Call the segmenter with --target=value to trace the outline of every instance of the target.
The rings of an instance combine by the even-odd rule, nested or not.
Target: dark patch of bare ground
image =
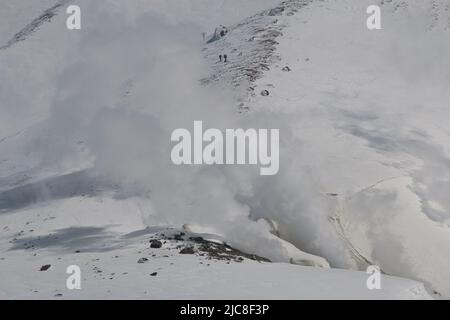
[[[244,253],[244,252],[237,250],[225,244],[211,242],[203,240],[201,244],[198,249],[200,253],[204,253],[211,259],[228,261],[241,262],[246,258],[252,260],[260,262],[271,262],[270,260],[256,255]]]
[[[209,260],[218,260],[228,262],[242,262],[246,259],[261,262],[271,262],[269,259],[252,254],[248,254],[237,249],[233,248],[225,243],[215,242],[207,240],[201,237],[190,237],[182,232],[181,232],[170,235],[164,233],[156,235],[156,239],[153,239],[149,242],[153,243],[156,241],[163,243],[169,241],[175,241],[177,244],[176,248],[179,250],[179,254],[194,254],[198,256],[203,257]]]

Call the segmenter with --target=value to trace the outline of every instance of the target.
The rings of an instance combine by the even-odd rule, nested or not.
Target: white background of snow
[[[340,194],[334,213],[343,220],[346,235],[365,257],[381,265],[386,272],[422,280],[433,285],[436,290],[448,296],[450,255],[446,252],[450,244],[448,195],[450,190],[449,185],[448,148],[450,139],[448,127],[450,97],[447,89],[450,78],[447,59],[443,57],[449,50],[448,43],[441,40],[448,37],[448,10],[442,1],[437,4],[440,15],[437,23],[432,23],[430,9],[432,4],[425,1],[408,1],[409,9],[392,14],[395,5],[385,6],[383,12],[383,31],[372,32],[360,27],[365,22],[362,13],[371,1],[328,1],[314,3],[294,17],[291,26],[287,28],[278,48],[282,61],[258,82],[257,93],[266,88],[272,93],[268,99],[258,98],[250,103],[250,109],[268,109],[277,114],[282,112],[295,119],[290,129],[300,150],[296,150],[295,167],[303,167],[312,175],[313,186],[319,194],[334,193]],[[307,240],[303,236],[312,226],[302,227],[300,221],[306,219],[294,211],[290,213],[277,210],[263,216],[277,217],[283,231],[283,237],[304,249],[326,257],[333,263],[346,263],[341,260],[342,254],[334,257],[329,245],[328,233],[323,234],[325,222],[330,212],[324,213],[322,223],[316,223],[319,244],[303,247]],[[431,201],[440,214],[434,216],[426,206]],[[287,64],[293,71],[288,73],[280,71]],[[361,135],[351,133],[354,127],[361,131]],[[274,84],[276,89],[271,89],[267,84]]]
[[[165,244],[162,249],[149,250],[148,240],[137,237],[127,241],[122,236],[145,228],[139,206],[141,201],[134,199],[119,201],[101,197],[93,198],[78,197],[68,200],[56,201],[44,206],[20,210],[12,214],[0,215],[1,224],[8,227],[8,231],[2,230],[0,264],[2,275],[0,282],[0,299],[225,299],[415,299],[430,299],[422,284],[404,279],[381,276],[382,290],[368,290],[366,286],[368,275],[363,272],[314,268],[280,263],[262,263],[246,260],[242,263],[227,263],[223,261],[207,260],[194,256],[178,254],[178,249],[173,252],[168,249],[174,245]],[[35,250],[8,250],[11,246],[6,240],[14,237],[14,233],[23,229],[27,238],[59,233],[60,238],[49,242],[46,247]],[[81,290],[67,290],[66,285],[66,268],[70,265],[79,265],[82,273]],[[76,236],[64,239],[64,232],[57,233],[68,226],[93,228],[97,227],[101,229],[95,234]],[[136,262],[142,257],[149,257],[149,262],[140,265]],[[40,272],[40,267],[47,264],[53,265],[48,271]],[[109,250],[115,240],[118,247]],[[147,236],[151,234],[150,230],[142,233]],[[158,272],[157,276],[149,276],[154,272]],[[91,251],[83,248],[97,248]],[[106,221],[104,212],[108,212]],[[111,236],[104,240],[102,236]],[[82,253],[75,253],[80,248]]]
[[[82,0],[85,33],[67,33],[64,15],[60,15],[26,40],[0,53],[0,71],[4,85],[0,89],[0,139],[7,137],[0,145],[0,177],[18,182],[24,171],[29,177],[28,182],[92,166],[100,174],[106,174],[130,193],[151,194],[151,202],[144,200],[138,214],[139,220],[114,200],[110,207],[103,204],[96,208],[98,224],[106,226],[115,211],[137,225],[129,230],[138,230],[138,224],[179,226],[188,222],[207,227],[224,236],[236,247],[281,261],[288,259],[283,246],[273,239],[267,228],[248,219],[249,212],[279,220],[283,237],[306,251],[324,256],[335,266],[355,268],[344,242],[340,242],[327,218],[338,211],[347,224],[346,236],[365,254],[394,274],[423,280],[448,296],[449,235],[445,220],[448,216],[448,168],[447,95],[444,90],[450,78],[441,63],[449,48],[440,40],[449,34],[439,28],[432,33],[421,34],[428,26],[429,1],[411,1],[418,23],[403,15],[388,15],[383,27],[388,28],[391,22],[397,32],[369,33],[365,28],[365,1],[330,1],[316,3],[292,19],[279,48],[283,61],[294,69],[289,75],[275,68],[257,83],[261,87],[271,82],[275,87],[270,98],[252,101],[255,112],[246,118],[237,116],[227,88],[207,89],[197,87],[197,80],[210,72],[200,53],[202,32],[220,20],[210,10],[222,4],[211,0],[211,7],[193,6],[191,13],[205,8],[205,15],[193,22],[186,10],[188,3],[172,2],[137,1],[133,4],[110,2],[112,6],[105,10],[105,5]],[[259,126],[293,128],[284,142],[284,167],[278,178],[266,180],[258,177],[256,170],[232,169],[175,170],[167,160],[168,146],[166,138],[174,127],[187,127],[200,117],[212,127]],[[370,130],[388,137],[408,136],[412,128],[425,138],[417,138],[444,150],[443,156],[403,140],[390,152],[370,147],[364,139],[355,137],[343,129],[361,122],[361,117]],[[0,37],[3,43],[48,4],[37,7],[36,2],[23,2],[20,9],[7,1],[12,14],[3,19]],[[97,224],[82,215],[91,210],[71,199],[62,203],[64,210],[57,210],[59,202],[43,205],[45,215],[56,209],[61,216],[61,227]],[[19,279],[30,278],[21,287],[27,290],[43,284],[34,275],[41,262],[16,252],[14,264],[3,264],[10,274],[22,263],[25,269],[17,275]],[[443,208],[442,221],[431,222],[423,212],[417,192],[411,190],[414,178],[421,180],[425,195],[436,208]],[[230,13],[222,23],[232,23],[267,6],[258,1],[257,7],[250,5],[236,16],[236,3],[225,11]],[[439,50],[423,50],[415,42],[417,35],[432,48],[438,46]],[[9,224],[20,216],[20,211],[0,215]],[[47,222],[40,227],[43,235],[57,227]],[[3,292],[9,296],[17,282],[8,281]],[[409,295],[410,283],[393,292]],[[328,192],[340,193],[338,201],[323,195]],[[30,208],[23,217],[35,214],[40,209]],[[373,49],[376,39],[383,44],[376,53]],[[9,235],[2,239],[5,251],[9,246]],[[419,31],[401,28],[402,24],[416,26]],[[405,81],[418,76],[410,70],[418,70],[421,80]],[[421,54],[409,60],[411,50]],[[373,188],[364,190],[384,179],[389,179]],[[132,82],[132,94],[124,97]],[[238,202],[236,195],[250,199]],[[348,289],[350,297],[359,290]],[[19,221],[12,231],[19,232]],[[279,275],[277,264],[272,272]],[[295,294],[285,288],[286,295]],[[91,291],[92,297],[100,295]]]

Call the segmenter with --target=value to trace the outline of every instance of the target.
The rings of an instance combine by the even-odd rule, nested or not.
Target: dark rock
[[[283,7],[276,7],[278,8],[271,9],[268,14],[270,16],[278,16],[282,14],[285,10],[285,8]]]
[[[149,261],[148,259],[144,257],[145,258],[140,258],[137,263],[140,264],[141,264],[145,263]]]
[[[189,238],[192,242],[193,241],[197,243],[202,243],[206,241],[201,237],[191,237]]]
[[[43,265],[40,269],[40,271],[46,271],[50,269],[51,267],[51,265],[49,264],[45,265]]]
[[[270,94],[271,93],[267,90],[263,90],[261,93],[262,96],[269,96]]]
[[[226,244],[222,244],[206,241],[199,246],[198,250],[201,254],[205,253],[209,257],[206,259],[210,260],[214,259],[215,260],[243,262],[245,257],[246,258],[254,260],[261,262],[270,262],[270,260],[254,255],[245,253],[232,248]]]
[[[151,272],[150,276],[157,276],[158,273],[156,272],[152,273]]]
[[[183,254],[195,254],[195,251],[193,247],[185,247],[187,248],[184,248],[178,253]]]
[[[175,240],[180,241],[184,241],[183,235],[181,234],[176,234],[174,237]]]
[[[150,243],[150,247],[156,249],[161,248],[162,246],[162,242],[158,240],[151,240]]]
[[[327,193],[328,196],[333,197],[337,197],[340,195],[337,193]]]
[[[282,71],[286,72],[290,72],[291,70],[289,66],[284,66],[286,67],[282,68]]]

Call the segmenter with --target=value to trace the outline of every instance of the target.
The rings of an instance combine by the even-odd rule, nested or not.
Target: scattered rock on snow
[[[192,241],[199,243],[203,243],[206,241],[201,237],[190,237],[189,239]]]
[[[280,6],[280,7],[275,8],[270,10],[268,13],[269,16],[278,16],[282,14],[285,10],[285,8]]]
[[[145,258],[140,258],[137,263],[140,264],[141,264],[145,263],[149,261],[148,259],[144,257]]]
[[[221,260],[226,261],[243,262],[245,258],[253,260],[260,262],[271,262],[268,259],[251,254],[247,254],[243,252],[237,250],[223,243],[217,243],[206,241],[201,244],[199,248],[199,252],[203,252],[207,254],[210,259]]]
[[[286,72],[290,72],[291,70],[289,66],[284,66],[286,67],[282,68],[282,71]]]
[[[184,248],[178,253],[183,254],[195,254],[195,251],[193,247],[186,247]]]

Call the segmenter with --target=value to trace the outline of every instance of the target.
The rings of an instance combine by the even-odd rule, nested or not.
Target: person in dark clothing
[[[227,60],[228,58],[226,54],[224,56],[224,62],[227,63]]]
[[[222,62],[222,55],[219,55],[219,61]]]

